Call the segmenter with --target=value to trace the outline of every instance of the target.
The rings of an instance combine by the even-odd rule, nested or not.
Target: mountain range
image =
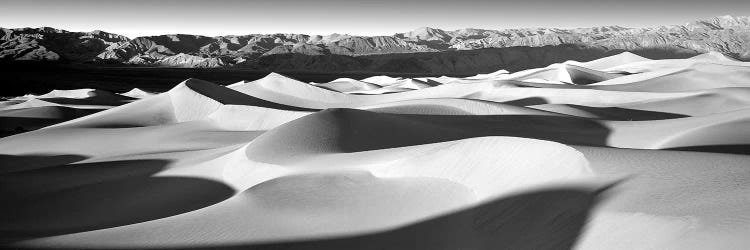
[[[645,28],[629,28],[618,26],[568,29],[546,28],[507,29],[503,30],[465,29],[450,31],[426,27],[390,36],[357,36],[341,34],[321,35],[289,34],[257,34],[208,37],[198,35],[176,34],[131,38],[103,31],[73,32],[48,27],[32,28],[0,29],[0,61],[50,61],[80,63],[121,64],[196,68],[237,67],[262,70],[415,72],[434,73],[468,73],[494,71],[500,68],[520,70],[568,60],[589,60],[627,51],[656,59],[685,57],[713,51],[741,60],[750,60],[750,17],[721,16],[683,24]]]

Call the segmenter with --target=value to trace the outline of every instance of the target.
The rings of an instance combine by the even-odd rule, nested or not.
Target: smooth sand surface
[[[448,77],[340,79],[325,83],[305,83],[274,73],[256,81],[241,81],[226,87],[197,79],[187,79],[165,93],[150,93],[137,89],[121,94],[89,89],[56,91],[40,96],[23,96],[0,103],[2,127],[36,129],[0,139],[0,245],[11,248],[72,249],[91,248],[144,249],[162,248],[363,249],[747,249],[750,245],[750,103],[750,65],[713,53],[687,59],[653,60],[625,53],[589,62],[566,62],[510,74],[505,70],[463,78]]]

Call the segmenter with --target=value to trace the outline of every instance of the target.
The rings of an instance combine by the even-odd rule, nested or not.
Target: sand
[[[108,248],[131,249],[169,248],[374,249],[745,249],[750,247],[750,195],[750,151],[750,65],[713,53],[687,59],[653,60],[625,53],[589,62],[571,61],[514,73],[502,70],[465,78],[450,77],[339,79],[325,83],[306,83],[274,73],[254,81],[241,81],[226,87],[197,79],[187,79],[165,93],[151,93],[137,89],[121,94],[90,89],[54,91],[44,95],[19,97],[0,103],[1,128],[34,130],[0,139],[0,245],[11,248]]]

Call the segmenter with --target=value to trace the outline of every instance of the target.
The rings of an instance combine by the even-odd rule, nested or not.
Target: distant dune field
[[[263,249],[750,249],[750,118],[750,64],[713,52],[686,59],[653,60],[627,52],[587,62],[570,61],[511,73],[504,70],[467,77],[427,76],[342,76],[329,82],[304,82],[275,72],[255,81],[240,81],[226,86],[190,77],[164,92],[137,88],[119,93],[94,88],[55,90],[45,94],[19,96],[0,102],[0,131],[20,133],[0,139],[0,242],[7,248],[60,249],[246,248]]]

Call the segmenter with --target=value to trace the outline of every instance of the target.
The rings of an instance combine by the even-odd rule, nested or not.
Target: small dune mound
[[[117,94],[108,91],[93,89],[76,89],[74,90],[54,90],[46,94],[38,96],[36,98],[49,102],[65,105],[101,105],[118,106],[132,101],[136,98],[133,98]]]
[[[143,98],[155,95],[155,93],[145,91],[138,88],[134,88],[129,91],[124,93],[119,94],[121,95],[134,98]]]
[[[374,77],[369,77],[361,80],[361,81],[370,83],[381,86],[385,86],[390,85],[397,82],[398,81],[402,80],[402,78],[398,78],[386,76],[372,76]]]
[[[582,64],[584,67],[596,70],[605,70],[614,67],[632,63],[651,61],[652,60],[635,54],[630,52],[622,52],[622,53],[615,55],[598,59],[591,61],[583,63]]]
[[[63,106],[59,104],[46,101],[35,98],[29,98],[29,99],[10,105],[4,106],[1,110],[25,109],[26,108],[48,107],[57,106]]]
[[[486,74],[478,74],[474,76],[468,77],[465,79],[475,79],[480,80],[489,79],[493,79],[500,78],[500,77],[508,75],[510,73],[506,70],[500,70]]]
[[[716,61],[735,62],[739,62],[739,60],[729,57],[722,53],[714,51],[709,52],[691,57],[690,59],[697,60]]]
[[[347,78],[340,78],[333,81],[326,83],[321,83],[314,85],[316,86],[340,92],[366,91],[377,89],[381,87],[381,86],[374,84],[353,79]]]
[[[45,94],[38,96],[40,98],[70,98],[81,99],[88,98],[93,96],[102,95],[107,95],[111,93],[105,91],[93,89],[75,89],[73,90],[53,90]]]
[[[440,85],[440,83],[432,81],[426,80],[428,81],[422,81],[417,79],[413,79],[409,78],[409,79],[400,80],[386,86],[387,87],[393,88],[418,89],[422,89],[436,86]]]

